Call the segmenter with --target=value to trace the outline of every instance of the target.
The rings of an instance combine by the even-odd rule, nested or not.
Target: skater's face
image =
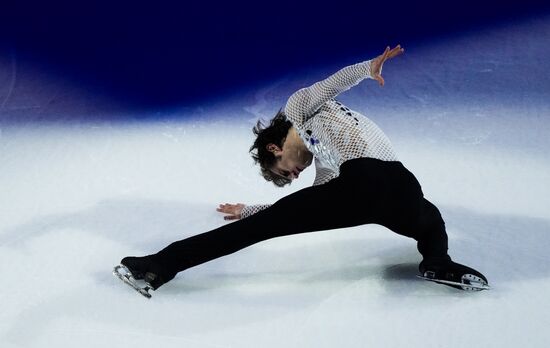
[[[276,174],[292,180],[297,179],[302,171],[312,163],[313,157],[312,153],[308,150],[296,131],[294,127],[291,127],[288,132],[287,136],[281,148],[274,144],[268,144],[268,150],[274,154],[277,159],[275,166],[271,170]]]

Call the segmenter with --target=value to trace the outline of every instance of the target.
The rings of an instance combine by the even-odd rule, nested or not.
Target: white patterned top
[[[338,176],[340,165],[350,159],[367,157],[388,161],[397,161],[396,155],[388,138],[376,124],[362,114],[348,108],[334,98],[339,94],[358,84],[366,78],[372,78],[370,70],[371,60],[362,62],[345,67],[329,77],[310,86],[299,90],[292,94],[288,100],[284,109],[284,114],[290,120],[307,147],[313,154],[315,159],[316,175],[313,185],[321,185]],[[253,205],[244,207],[241,215],[242,219],[270,206],[271,205]]]

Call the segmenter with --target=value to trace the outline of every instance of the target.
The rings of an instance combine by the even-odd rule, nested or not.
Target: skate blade
[[[445,280],[431,278],[425,277],[421,275],[417,275],[418,278],[429,281],[435,282],[440,284],[460,287],[462,290],[469,291],[473,291],[490,290],[491,288],[484,280],[476,276],[469,274],[465,274],[462,278],[462,282],[456,282]]]
[[[140,287],[137,282],[128,268],[123,265],[119,265],[113,268],[113,275],[114,275],[146,298],[150,299],[152,295],[148,291],[153,289],[147,282],[144,287]]]

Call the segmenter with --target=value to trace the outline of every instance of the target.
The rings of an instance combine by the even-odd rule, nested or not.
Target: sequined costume
[[[339,175],[341,164],[348,160],[359,158],[372,158],[387,161],[397,161],[397,157],[388,138],[374,122],[360,113],[350,109],[335,99],[339,94],[358,84],[366,78],[372,78],[370,67],[372,60],[367,60],[341,69],[331,76],[308,87],[300,89],[291,95],[284,108],[284,115],[290,120],[307,147],[314,154],[316,175],[313,185],[321,185],[333,179]],[[247,217],[270,206],[270,204],[244,206],[241,217]]]

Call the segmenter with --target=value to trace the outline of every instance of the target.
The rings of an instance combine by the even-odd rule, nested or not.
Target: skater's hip
[[[381,174],[396,173],[400,173],[403,175],[412,175],[400,161],[387,161],[374,158],[363,157],[347,160],[340,167],[340,175],[349,176],[354,176],[359,174],[376,177]]]
[[[340,168],[340,178],[343,184],[357,192],[363,191],[371,197],[376,196],[382,196],[387,199],[422,198],[423,194],[419,183],[415,176],[399,161],[385,161],[373,158],[358,158],[344,162]]]

